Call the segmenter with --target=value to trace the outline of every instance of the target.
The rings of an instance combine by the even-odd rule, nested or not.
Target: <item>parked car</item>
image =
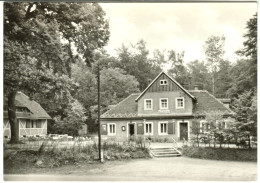
[[[54,140],[59,140],[58,134],[49,134],[49,139]]]

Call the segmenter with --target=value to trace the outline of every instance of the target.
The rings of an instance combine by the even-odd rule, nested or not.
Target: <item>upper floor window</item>
[[[152,99],[145,99],[144,102],[144,110],[152,110],[153,108]]]
[[[167,85],[167,80],[160,80],[160,85]]]
[[[160,109],[168,109],[168,99],[167,98],[164,98],[160,99]]]
[[[179,109],[183,109],[184,107],[184,97],[178,97],[180,98],[176,98],[176,108]]]

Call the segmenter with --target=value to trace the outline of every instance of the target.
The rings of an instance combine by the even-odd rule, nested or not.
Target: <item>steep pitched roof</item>
[[[195,113],[203,114],[204,112],[211,111],[220,111],[224,113],[225,114],[230,115],[234,114],[234,112],[223,104],[222,102],[207,91],[205,90],[189,90],[190,93],[195,96],[197,100],[195,105],[194,112]]]
[[[219,111],[224,113],[225,114],[230,115],[234,114],[234,112],[228,108],[220,101],[208,92],[209,91],[203,90],[192,90],[188,92],[191,93],[197,99],[193,113],[198,113],[202,115],[206,112],[209,111]],[[138,117],[138,112],[137,105],[138,105],[135,99],[141,93],[134,93],[136,94],[132,94],[123,100],[115,106],[106,112],[102,115],[101,114],[101,118],[134,118]]]
[[[146,92],[154,83],[162,74],[164,74],[173,82],[182,90],[190,97],[193,99],[195,99],[195,97],[193,96],[183,87],[175,80],[166,73],[165,72],[161,72],[147,87],[135,100],[138,101]]]
[[[30,114],[24,114],[18,115],[17,113],[17,117],[28,117],[32,119],[51,119],[51,118],[47,113],[41,106],[41,105],[33,100],[30,100],[30,98],[28,96],[21,92],[19,92],[16,94],[15,101],[15,105],[21,107],[26,107],[32,113]]]

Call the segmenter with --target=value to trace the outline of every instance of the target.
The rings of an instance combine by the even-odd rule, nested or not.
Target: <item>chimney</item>
[[[194,90],[199,90],[199,85],[198,84],[194,84]]]

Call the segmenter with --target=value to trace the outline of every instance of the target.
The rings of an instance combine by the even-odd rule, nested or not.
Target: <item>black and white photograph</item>
[[[1,2],[2,21],[2,67],[1,78],[3,115],[2,144],[3,165],[2,181],[157,181],[252,181],[256,182],[258,177],[257,166],[257,50],[258,1],[199,1],[161,0],[133,1],[64,1],[9,1]]]

